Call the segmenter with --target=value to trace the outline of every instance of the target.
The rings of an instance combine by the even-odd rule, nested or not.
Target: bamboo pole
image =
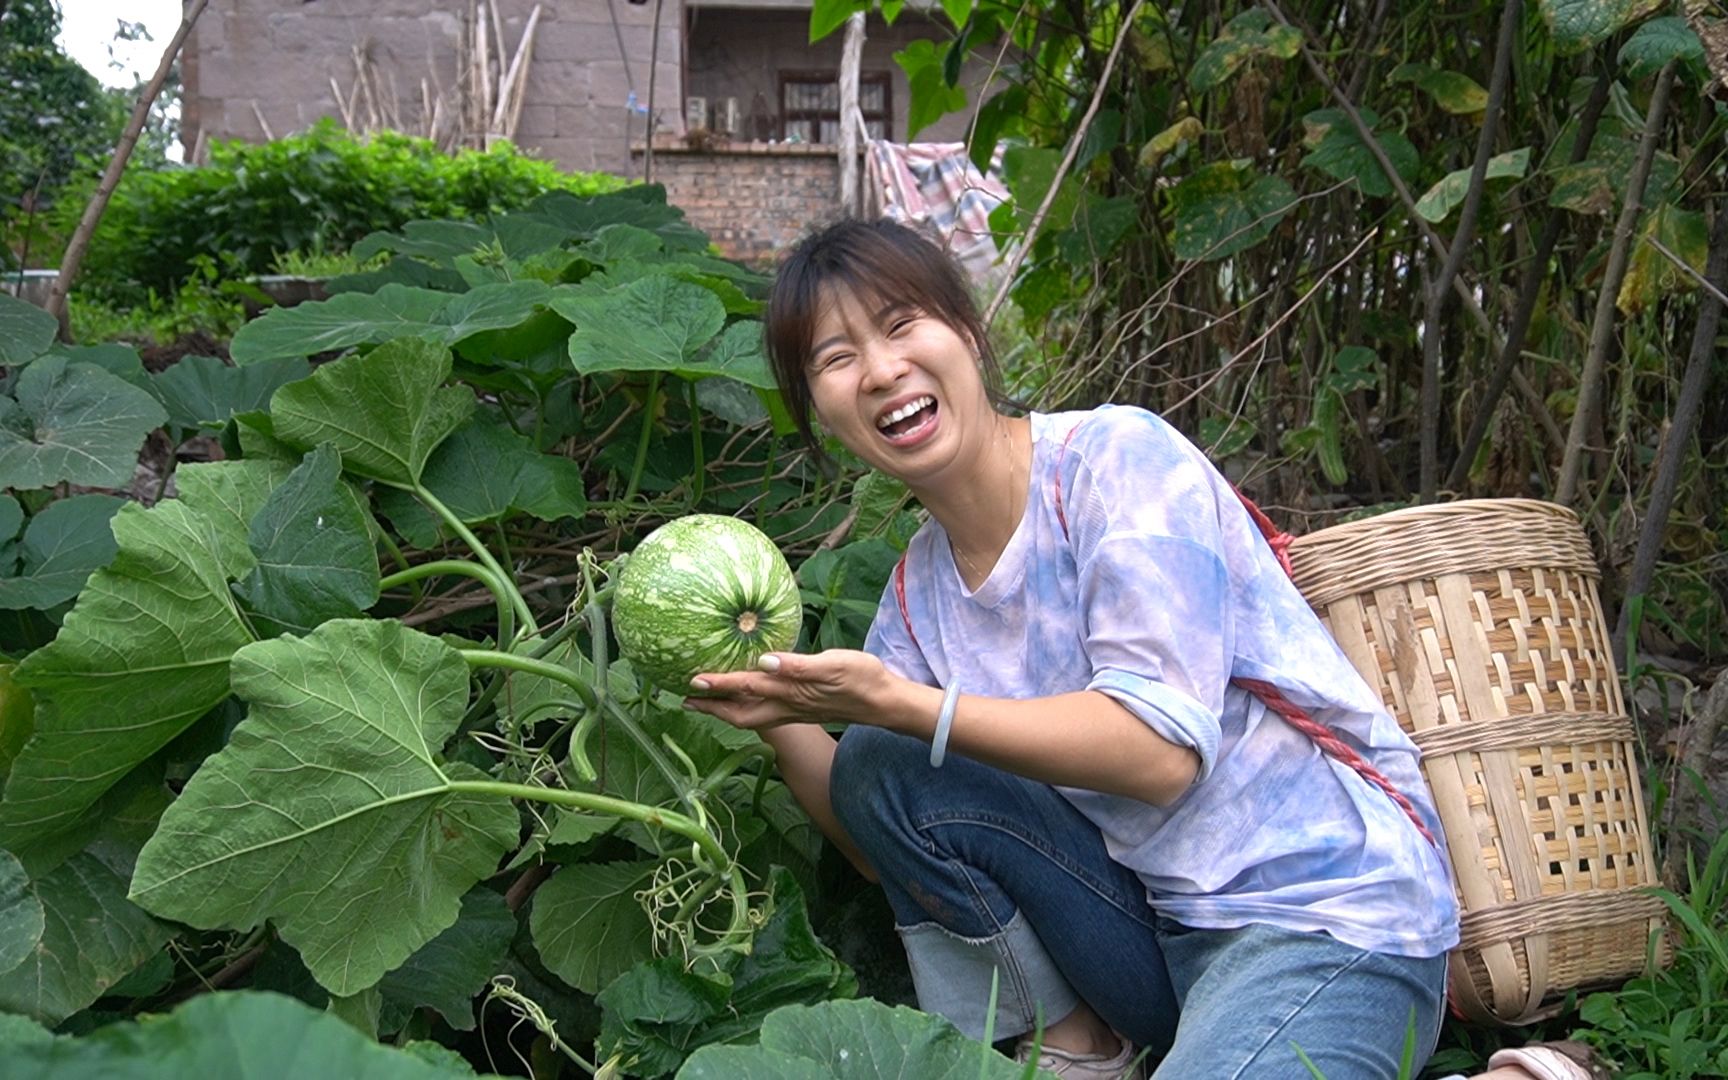
[[[537,3],[531,11],[518,46],[500,83],[499,99],[493,116],[491,128],[512,139],[525,95],[526,66],[531,60],[531,55],[542,7]]]
[[[207,5],[208,0],[189,0],[183,11],[181,23],[165,49],[156,71],[136,103],[132,115],[98,186],[72,235],[49,294],[46,310],[58,320],[60,340],[72,343],[67,301],[70,288],[103,214],[115,190],[148,119],[151,107],[164,86],[176,59],[195,22]]]

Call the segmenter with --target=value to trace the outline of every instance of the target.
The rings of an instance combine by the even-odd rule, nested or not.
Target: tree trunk
[[[839,78],[840,137],[839,148],[840,209],[843,216],[850,217],[859,215],[859,143],[862,136],[859,102],[859,81],[862,50],[865,38],[865,16],[860,11],[847,18]]]

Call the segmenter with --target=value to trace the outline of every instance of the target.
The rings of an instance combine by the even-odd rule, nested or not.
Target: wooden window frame
[[[787,109],[787,86],[794,83],[838,83],[839,75],[838,70],[781,70],[778,76],[779,134],[782,141],[786,140],[789,122],[800,120],[813,121],[818,135],[824,120],[839,121],[839,111],[806,110],[793,112]],[[859,105],[866,121],[880,120],[883,130],[882,139],[892,139],[894,113],[892,97],[893,80],[887,71],[860,72],[860,90],[866,85],[879,85],[882,90],[883,109],[879,115],[867,112]]]

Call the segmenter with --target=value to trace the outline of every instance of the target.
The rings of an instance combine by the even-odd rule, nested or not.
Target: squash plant
[[[16,662],[0,663],[0,1009],[76,1032],[222,982],[293,993],[373,1035],[463,1043],[478,994],[543,1031],[542,1049],[582,1059],[581,1045],[631,1075],[669,1074],[699,1045],[749,1039],[770,1009],[854,994],[855,977],[814,935],[804,904],[821,846],[755,737],[693,712],[616,659],[609,619],[621,553],[652,525],[699,509],[754,518],[785,548],[809,550],[849,509],[850,487],[785,448],[783,414],[759,348],[760,277],[716,258],[656,187],[585,199],[558,193],[489,223],[418,222],[362,245],[394,256],[384,269],[337,281],[331,300],[266,313],[235,336],[232,367],[201,358],[149,375],[128,348],[64,349],[24,305],[0,304],[0,475],[17,493],[0,501],[0,603],[25,620],[0,632]],[[127,490],[145,437],[223,452],[174,470],[171,498],[133,500],[71,487]],[[874,572],[825,599],[856,603],[881,589]]]

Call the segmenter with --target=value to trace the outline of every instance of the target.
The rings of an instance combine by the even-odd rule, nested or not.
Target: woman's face
[[[851,292],[830,291],[816,321],[806,376],[815,413],[824,428],[864,462],[915,487],[927,484],[957,463],[966,465],[990,429],[994,418],[970,339],[936,317],[914,307],[890,304],[875,311]]]

